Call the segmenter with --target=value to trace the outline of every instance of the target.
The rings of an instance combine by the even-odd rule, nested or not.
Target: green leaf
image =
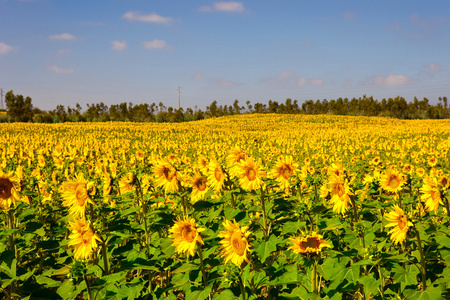
[[[294,233],[298,232],[299,229],[304,227],[306,223],[307,222],[286,222],[283,227],[283,229],[281,235],[284,235],[290,233]]]
[[[277,237],[275,235],[271,235],[268,241],[264,242],[262,242],[258,248],[256,250],[257,255],[260,257],[262,263],[264,263],[266,259],[271,255],[269,254],[277,250],[277,245],[279,241]]]
[[[417,276],[420,272],[416,266],[412,265],[407,265],[405,269],[401,265],[396,265],[393,269],[392,271],[394,272],[393,279],[394,283],[396,283],[400,282],[401,284],[401,290],[403,291],[406,286],[409,285],[417,285]]]
[[[376,295],[379,293],[378,289],[381,284],[381,280],[373,277],[373,274],[369,275],[362,276],[357,280],[363,287],[366,300],[367,299],[369,299],[371,295]]]
[[[186,272],[187,272],[193,269],[197,269],[198,267],[197,265],[189,263],[184,263],[184,264],[175,270],[174,269],[173,273]]]
[[[205,287],[204,290],[198,290],[191,293],[187,293],[186,296],[187,299],[197,300],[201,300],[208,299],[212,289],[212,286],[211,285]]]
[[[440,287],[429,286],[425,291],[417,291],[409,297],[406,299],[411,300],[440,300],[445,298],[443,297],[442,296],[442,291]]]
[[[219,293],[214,294],[213,299],[214,300],[236,300],[240,298],[236,296],[235,296],[233,292],[227,288]]]

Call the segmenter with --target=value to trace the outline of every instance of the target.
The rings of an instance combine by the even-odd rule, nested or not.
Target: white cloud
[[[380,76],[382,75],[375,76],[371,78],[367,81],[371,86],[378,87],[389,87],[400,86],[408,84],[414,82],[415,80],[411,78],[404,75],[398,74],[391,74],[387,76]]]
[[[206,12],[219,11],[226,12],[241,13],[245,11],[244,5],[240,2],[230,1],[226,1],[228,2],[216,2],[211,6],[202,6],[198,9],[201,11]]]
[[[192,78],[192,80],[197,81],[201,80],[202,78],[203,80],[203,74],[200,72],[198,72],[194,74]]]
[[[426,73],[429,74],[440,72],[442,70],[442,66],[438,64],[434,63],[429,63],[428,65],[424,65],[423,68],[424,68]]]
[[[4,43],[0,42],[0,55],[2,55],[7,54],[15,49],[15,47],[8,45]]]
[[[139,14],[141,13],[129,11],[121,17],[130,21],[148,22],[152,23],[167,24],[171,23],[174,19],[170,17],[163,17],[157,14],[153,13],[145,15]]]
[[[112,50],[116,51],[120,51],[119,52],[124,50],[128,48],[126,41],[113,41],[111,42],[112,48]]]
[[[69,33],[63,33],[61,34],[57,34],[49,36],[49,39],[52,40],[75,40],[76,38],[75,36]]]
[[[350,11],[345,11],[347,12],[342,13],[342,16],[347,20],[351,20],[355,18],[355,13]]]
[[[263,82],[274,85],[279,86],[289,86],[293,85],[301,87],[308,85],[313,85],[317,86],[322,85],[324,80],[323,78],[309,79],[302,76],[298,77],[297,77],[295,73],[288,71],[285,70],[281,72],[274,78],[268,78],[263,80]]]
[[[172,48],[171,46],[167,44],[167,42],[163,40],[155,39],[156,40],[148,41],[144,41],[143,44],[146,49],[151,49],[164,50],[168,50]]]
[[[216,82],[219,87],[229,88],[230,87],[239,86],[242,84],[235,82],[223,79],[218,79],[220,80],[216,80],[218,81]]]
[[[73,69],[69,68],[71,69],[65,69],[61,68],[56,65],[51,65],[53,66],[49,66],[48,65],[47,70],[50,71],[61,74],[69,74],[73,72]]]

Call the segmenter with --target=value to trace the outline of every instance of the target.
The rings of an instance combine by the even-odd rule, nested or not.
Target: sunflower
[[[20,184],[18,180],[12,173],[6,174],[0,170],[0,208],[4,210],[8,210],[11,206],[16,204],[18,201],[22,201],[22,197],[19,193],[20,189]],[[28,203],[27,199],[24,197],[23,201]]]
[[[290,180],[295,173],[297,172],[298,164],[294,163],[292,157],[281,156],[278,160],[274,168],[271,170],[270,175],[275,178],[278,182],[280,187],[280,189],[284,190],[288,188],[289,188]]]
[[[262,173],[259,169],[259,167],[251,157],[247,157],[245,160],[241,160],[237,165],[237,171],[236,173],[239,178],[239,183],[242,188],[246,190],[251,191],[256,190],[261,187],[264,183],[261,178]]]
[[[153,168],[153,174],[155,178],[155,185],[163,187],[166,193],[174,192],[178,191],[179,187],[179,174],[173,165],[165,160],[161,159],[162,160],[157,160],[156,164]]]
[[[441,186],[443,186],[444,189],[448,189],[450,186],[450,178],[445,175],[442,175],[439,180],[440,181],[438,181]]]
[[[394,227],[388,232],[391,234],[391,238],[394,242],[394,244],[400,243],[406,239],[406,236],[410,226],[414,225],[410,222],[402,209],[395,204],[392,211],[388,213],[385,217],[389,222],[385,227]]]
[[[404,176],[395,170],[391,169],[381,176],[380,181],[380,186],[385,190],[388,192],[397,193],[401,190],[405,182]]]
[[[245,152],[244,152],[238,147],[234,147],[231,151],[231,153],[226,157],[228,167],[230,172],[230,176],[233,178],[237,176],[237,172],[238,172],[237,168],[237,164],[246,159],[247,156]]]
[[[207,183],[207,179],[200,175],[196,175],[198,176],[193,177],[191,181],[192,188],[191,199],[191,203],[193,204],[199,200],[204,198],[206,194],[208,191]]]
[[[428,156],[427,162],[428,160],[428,164],[430,167],[434,167],[436,166],[438,161],[436,157],[434,156],[430,156],[429,158]]]
[[[92,186],[92,183],[88,183],[84,178],[83,174],[79,173],[72,181],[65,182],[62,187],[62,196],[64,200],[63,205],[69,207],[69,214],[80,217],[84,217],[85,213],[85,209],[88,203],[95,204],[89,197],[88,192],[89,187],[87,185]]]
[[[344,169],[342,164],[340,163],[336,164],[334,163],[329,167],[328,168],[327,172],[329,176],[333,176],[333,175],[341,177],[344,176]]]
[[[330,193],[331,197],[330,201],[333,206],[333,212],[344,214],[346,210],[349,206],[351,202],[350,195],[353,195],[347,182],[342,179],[341,177],[337,176],[331,176],[328,183],[328,192]]]
[[[199,233],[205,230],[204,228],[197,228],[194,218],[185,218],[184,220],[178,219],[175,223],[169,230],[171,234],[170,237],[173,241],[173,246],[175,246],[177,253],[182,253],[187,252],[187,255],[194,256],[197,243],[202,244],[204,243]]]
[[[288,238],[294,244],[288,248],[297,254],[309,254],[313,253],[318,254],[323,251],[323,248],[328,247],[332,247],[326,240],[322,240],[322,236],[314,232],[310,234],[303,237]]]
[[[101,242],[100,237],[96,234],[95,234],[90,226],[84,218],[79,219],[74,219],[74,221],[69,223],[69,229],[71,230],[71,234],[69,236],[69,246],[75,246],[75,252],[74,257],[78,260],[86,260],[91,258],[92,252],[96,250],[98,246],[97,242]]]
[[[129,172],[120,178],[119,183],[119,190],[121,195],[131,192],[135,190],[135,185],[133,184],[134,176],[132,172]]]
[[[198,160],[197,164],[199,169],[202,173],[203,174],[207,174],[209,167],[208,169],[209,164],[208,160],[205,156],[201,155],[198,159]]]
[[[208,168],[208,178],[207,176],[208,183],[212,188],[215,191],[219,192],[222,190],[224,183],[225,178],[225,174],[220,163],[218,163],[216,159],[213,158],[209,163]]]
[[[225,264],[229,261],[238,266],[240,266],[244,261],[249,262],[248,254],[250,246],[248,242],[248,238],[251,233],[248,229],[248,225],[240,228],[238,223],[234,219],[232,223],[231,221],[225,220],[223,224],[226,230],[219,232],[219,236],[223,239],[219,242],[221,245],[221,254],[225,259]]]
[[[441,193],[439,188],[437,179],[434,177],[426,176],[424,179],[424,184],[421,188],[420,191],[424,194],[421,196],[421,200],[425,202],[425,205],[429,212],[433,211],[437,213],[440,204],[443,204],[441,197]]]

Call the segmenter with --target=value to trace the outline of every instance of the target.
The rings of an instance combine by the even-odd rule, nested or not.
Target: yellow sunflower
[[[380,185],[385,191],[394,193],[398,193],[402,188],[406,181],[403,175],[398,172],[398,171],[391,169],[381,176],[380,181]]]
[[[313,253],[318,254],[323,251],[323,248],[328,247],[332,247],[326,240],[322,240],[322,236],[314,232],[310,234],[303,237],[299,237],[289,238],[293,245],[288,248],[297,254],[309,254]]]
[[[440,204],[443,204],[441,197],[441,193],[439,188],[437,179],[435,177],[425,176],[423,182],[424,180],[424,185],[422,186],[420,190],[423,194],[420,199],[425,202],[426,207],[429,212],[433,211],[437,213]]]
[[[200,175],[196,175],[198,176],[193,177],[191,181],[192,188],[191,199],[191,203],[193,204],[199,200],[203,199],[208,191],[207,183],[207,179]]]
[[[333,212],[344,214],[347,208],[350,206],[351,202],[350,195],[353,195],[347,182],[342,179],[341,177],[337,176],[331,176],[328,183],[328,191],[331,197],[330,201],[333,206]]]
[[[158,160],[155,166],[153,166],[153,174],[155,178],[155,185],[163,187],[166,193],[174,192],[178,191],[179,187],[179,174],[173,165],[165,160],[161,159],[162,160]]]
[[[8,210],[11,206],[16,204],[18,201],[22,201],[29,203],[27,198],[22,198],[19,193],[20,189],[20,184],[18,180],[12,173],[6,174],[0,170],[0,208],[4,210]]]
[[[226,177],[221,165],[220,164],[217,160],[213,158],[209,163],[208,168],[208,178],[207,176],[208,183],[212,188],[215,191],[220,192],[223,188],[224,182]]]
[[[174,225],[168,230],[171,234],[170,237],[173,241],[173,246],[175,246],[177,253],[182,253],[187,252],[188,256],[194,256],[197,243],[202,244],[204,243],[199,233],[205,230],[205,229],[197,227],[193,218],[186,218],[182,220],[178,218]]]
[[[402,209],[395,204],[393,210],[388,213],[385,217],[389,223],[385,227],[394,227],[388,232],[391,234],[391,238],[394,242],[394,244],[402,243],[405,239],[410,226],[414,225],[410,222]]]
[[[119,190],[121,195],[131,192],[135,190],[135,185],[133,184],[134,176],[132,172],[129,172],[120,178],[119,183]]]
[[[93,230],[84,218],[79,219],[74,219],[74,221],[69,223],[69,229],[71,230],[71,234],[69,236],[69,246],[75,246],[75,252],[74,257],[78,260],[87,260],[91,258],[93,253],[98,247],[97,242],[101,242],[100,238]]]
[[[241,160],[237,165],[238,168],[236,173],[239,178],[239,183],[242,188],[246,190],[251,191],[259,189],[264,183],[261,177],[263,173],[259,170],[259,166],[251,157],[247,157],[245,160]]]
[[[234,147],[231,151],[231,153],[226,157],[228,167],[230,172],[229,172],[231,177],[233,178],[238,175],[237,174],[238,170],[237,169],[237,164],[246,159],[246,153],[242,151],[239,147]]]
[[[249,262],[249,257],[248,257],[250,246],[248,240],[248,238],[251,233],[248,229],[248,225],[240,228],[238,223],[234,219],[232,223],[231,221],[225,220],[223,224],[226,230],[219,232],[219,236],[223,239],[219,242],[221,245],[221,254],[224,258],[226,263],[229,261],[238,266],[240,266],[244,261]]]
[[[280,187],[280,189],[284,190],[288,188],[293,175],[297,172],[298,164],[294,163],[292,157],[290,156],[280,156],[274,168],[270,171],[270,175],[275,178],[278,182]]]
[[[79,217],[84,217],[86,207],[88,203],[95,204],[89,197],[88,192],[89,187],[93,185],[92,183],[88,183],[84,178],[83,174],[80,173],[71,181],[63,183],[62,188],[62,196],[64,200],[63,205],[69,207],[69,213],[74,216]]]
[[[442,175],[439,180],[440,181],[438,181],[441,186],[443,186],[444,189],[448,189],[450,186],[450,178],[445,175]]]

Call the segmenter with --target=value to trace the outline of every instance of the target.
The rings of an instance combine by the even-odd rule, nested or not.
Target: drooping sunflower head
[[[424,178],[424,183],[420,190],[423,195],[421,197],[422,201],[424,201],[426,207],[429,212],[433,211],[437,213],[440,204],[443,204],[441,196],[441,191],[440,191],[437,179],[435,177],[427,176],[425,177]]]
[[[381,187],[388,192],[397,193],[401,190],[403,186],[406,181],[403,175],[396,171],[391,169],[381,176],[380,183]]]
[[[307,235],[291,238],[289,238],[292,244],[288,249],[292,250],[295,254],[314,254],[312,253],[318,254],[324,250],[322,249],[327,247],[332,248],[328,241],[322,239],[322,236],[317,234],[318,233],[312,233]]]
[[[328,171],[327,171],[329,176],[334,176],[343,177],[345,173],[344,172],[344,168],[342,164],[343,163],[333,163],[332,165],[328,167]]]
[[[92,185],[87,182],[84,178],[83,174],[79,173],[73,180],[66,182],[62,185],[62,195],[64,200],[63,204],[69,208],[69,213],[77,217],[84,217],[86,205],[89,203],[93,204],[93,201],[89,198],[88,191],[88,185]]]
[[[134,178],[134,174],[132,172],[128,172],[120,178],[119,183],[119,190],[121,195],[131,192],[135,190],[135,186],[133,183]]]
[[[238,223],[234,219],[233,222],[225,220],[223,224],[225,231],[219,232],[219,236],[223,239],[219,242],[221,245],[221,254],[224,259],[226,264],[229,261],[238,266],[240,266],[244,261],[249,262],[249,255],[250,247],[249,243],[248,238],[251,233],[248,230],[248,226],[240,227]]]
[[[448,189],[450,186],[450,178],[445,175],[442,175],[439,179],[439,183],[444,189]]]
[[[158,160],[156,164],[153,167],[153,174],[155,178],[155,183],[157,186],[161,186],[165,189],[166,193],[178,191],[179,187],[179,175],[177,171],[174,166],[170,163],[164,160]]]
[[[214,191],[218,191],[218,192],[222,190],[226,175],[225,174],[221,165],[217,160],[213,158],[210,162],[208,166],[208,183],[212,188]]]
[[[191,183],[192,188],[191,199],[192,204],[193,204],[199,200],[204,198],[206,194],[208,191],[207,183],[207,179],[199,174],[198,175],[192,178]]]
[[[6,174],[0,171],[0,208],[4,210],[8,210],[11,206],[16,204],[19,201],[21,201],[21,197],[19,193],[20,188],[20,184],[17,178],[12,174]]]
[[[93,230],[87,221],[83,218],[77,219],[69,223],[69,229],[71,230],[71,234],[69,236],[69,246],[74,246],[74,258],[78,260],[87,260],[91,258],[93,253],[98,247],[97,242],[101,242],[100,238]]]
[[[202,244],[204,243],[199,233],[205,230],[197,227],[193,218],[186,218],[182,220],[178,218],[174,225],[168,230],[171,234],[170,236],[176,249],[177,253],[184,253],[186,252],[188,256],[194,256],[197,243]]]
[[[348,182],[341,177],[334,175],[335,176],[330,176],[328,184],[328,189],[331,196],[330,202],[333,206],[333,212],[344,214],[348,207],[350,206],[351,200],[349,196],[353,194],[349,187]]]
[[[391,234],[391,238],[395,244],[403,242],[406,238],[409,227],[413,225],[408,219],[408,218],[402,209],[396,205],[392,209],[385,217],[389,223],[385,227],[393,227],[389,232]]]

